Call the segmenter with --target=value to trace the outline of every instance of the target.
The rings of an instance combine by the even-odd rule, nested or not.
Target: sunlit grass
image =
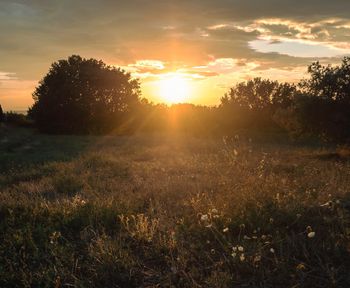
[[[7,167],[0,175],[0,287],[40,287],[44,286],[55,287],[241,287],[337,287],[348,287],[350,283],[348,273],[350,265],[349,248],[349,203],[350,165],[344,148],[338,151],[304,145],[276,144],[237,137],[221,139],[186,138],[181,136],[73,137],[33,135],[26,130],[11,134],[1,146],[0,161]],[[45,156],[35,162],[30,161],[45,150]],[[8,150],[14,140],[17,144],[12,150]],[[327,157],[333,153],[339,154],[339,158]],[[24,145],[32,148],[23,150]]]

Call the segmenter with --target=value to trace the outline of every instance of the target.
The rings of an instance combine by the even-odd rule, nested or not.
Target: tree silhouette
[[[294,98],[296,92],[296,88],[293,84],[285,83],[280,83],[277,81],[272,81],[267,79],[255,78],[254,79],[244,82],[239,83],[231,89],[221,100],[221,105],[233,105],[254,110],[259,110],[275,108],[280,107],[285,107],[289,106],[292,102]]]
[[[3,122],[4,120],[4,116],[5,118],[3,110],[1,104],[0,107],[0,122]]]
[[[299,97],[295,103],[294,108],[294,113],[302,130],[301,133],[307,133],[318,136],[324,139],[339,142],[350,142],[350,57],[344,57],[340,66],[334,66],[330,65],[324,66],[317,62],[312,63],[308,68],[309,78],[302,80],[299,85],[303,93],[303,97]]]
[[[218,120],[224,131],[230,131],[244,129],[278,129],[278,126],[274,120],[273,117],[277,109],[288,107],[292,104],[297,92],[295,85],[287,83],[280,83],[276,81],[272,81],[267,79],[255,78],[254,79],[244,82],[239,83],[230,89],[221,99],[221,104],[220,106],[221,112],[218,116],[220,120]]]
[[[140,87],[138,80],[132,79],[130,75],[123,70],[109,66],[100,60],[83,58],[77,55],[72,55],[66,60],[60,60],[52,64],[48,73],[40,82],[33,95],[35,102],[28,112],[29,116],[35,120],[39,129],[46,132],[57,133],[94,133],[107,132],[123,122],[139,103]]]
[[[344,103],[350,103],[350,57],[344,57],[340,66],[332,66],[330,65],[324,66],[317,62],[312,63],[308,68],[308,73],[310,74],[310,78],[302,80],[299,85],[305,94],[321,97],[327,99],[336,101]]]

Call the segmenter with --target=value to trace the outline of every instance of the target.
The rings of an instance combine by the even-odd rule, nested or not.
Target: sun
[[[159,80],[158,84],[159,88],[159,94],[162,99],[167,103],[169,104],[173,104],[180,103],[186,101],[190,95],[190,85],[188,79],[187,79],[180,75],[172,75]]]

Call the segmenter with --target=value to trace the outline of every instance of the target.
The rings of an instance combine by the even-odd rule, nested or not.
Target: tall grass
[[[339,154],[331,149],[305,145],[277,144],[235,137],[222,139],[199,139],[176,136],[87,137],[35,135],[24,130],[3,134],[0,140],[1,161],[0,188],[0,287],[349,287],[350,211],[350,163],[345,152]],[[326,157],[335,153],[340,157]]]

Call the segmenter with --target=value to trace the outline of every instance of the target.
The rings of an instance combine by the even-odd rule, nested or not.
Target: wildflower
[[[254,262],[260,262],[261,260],[261,256],[260,255],[256,255],[254,258]]]
[[[218,210],[214,208],[210,211],[214,214],[218,214]]]
[[[274,248],[270,248],[270,252],[274,254],[275,252]]]
[[[203,216],[202,214],[200,220],[204,222],[204,221],[208,221],[209,218],[207,214],[203,214]]]
[[[231,255],[234,259],[235,258],[237,254],[234,252],[232,252]]]
[[[305,270],[306,267],[305,266],[303,263],[301,263],[296,266],[296,270]]]
[[[272,219],[271,217],[269,220],[270,223],[273,223],[274,221],[273,217]]]
[[[227,227],[223,229],[223,233],[225,233],[229,231],[229,228]]]
[[[215,249],[211,249],[211,254],[215,254]]]
[[[240,256],[240,260],[241,262],[245,261],[245,256],[243,252]]]
[[[325,203],[320,205],[322,207],[329,207],[327,206],[331,207],[333,203],[332,201],[329,201]]]
[[[252,239],[246,235],[244,235],[243,239],[248,240]]]
[[[268,237],[266,235],[262,235],[261,238],[263,240],[264,240]]]
[[[297,215],[296,213],[297,218],[300,218],[302,216],[299,212]]]
[[[57,242],[57,240],[61,237],[61,233],[56,231],[54,231],[50,236],[50,244],[55,244],[53,243]]]
[[[244,247],[240,246],[237,247],[237,248],[239,252],[243,252],[244,251]]]
[[[235,247],[232,247],[232,249],[235,253],[237,250],[237,246],[233,246]]]
[[[307,226],[306,229],[307,237],[311,238],[315,237],[315,233],[312,233],[313,231],[311,226]]]

